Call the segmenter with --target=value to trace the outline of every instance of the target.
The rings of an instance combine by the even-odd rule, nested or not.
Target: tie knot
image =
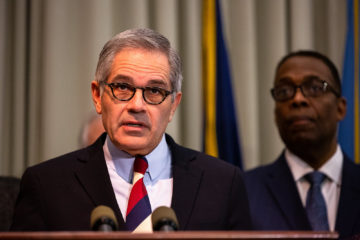
[[[311,172],[305,175],[305,177],[307,180],[311,185],[315,185],[319,186],[323,182],[326,177],[326,175],[318,171],[315,171]]]
[[[148,167],[148,163],[145,157],[141,156],[136,156],[134,164],[134,172],[136,172],[140,173],[144,175]]]

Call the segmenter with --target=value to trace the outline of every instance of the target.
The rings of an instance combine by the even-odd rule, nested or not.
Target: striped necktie
[[[327,209],[325,201],[322,193],[321,192],[321,185],[326,177],[323,173],[317,171],[313,171],[315,172],[308,173],[305,177],[311,185],[307,195],[306,206],[306,211],[313,230],[318,231],[328,231],[329,229],[327,214]]]
[[[134,169],[133,184],[129,198],[126,216],[126,225],[129,231],[138,232],[152,232],[151,213],[151,207],[147,192],[145,186],[143,182],[143,178],[148,166],[147,160],[141,156],[136,156],[134,164]]]

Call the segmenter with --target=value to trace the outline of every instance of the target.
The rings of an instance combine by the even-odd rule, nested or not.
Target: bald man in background
[[[103,133],[105,132],[102,121],[101,116],[94,112],[92,112],[85,123],[82,126],[79,138],[79,143],[80,147],[85,147],[89,146],[94,143],[97,138]]]

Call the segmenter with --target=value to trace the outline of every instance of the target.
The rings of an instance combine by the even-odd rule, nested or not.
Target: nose
[[[131,111],[138,112],[143,110],[146,103],[143,97],[143,94],[141,89],[136,89],[134,96],[129,100],[127,104],[127,108]]]
[[[298,86],[295,90],[295,94],[292,100],[292,105],[297,106],[304,106],[308,104],[308,98],[304,96],[302,89],[299,87]]]

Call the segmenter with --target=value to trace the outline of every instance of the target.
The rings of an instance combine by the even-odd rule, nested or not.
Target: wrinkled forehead
[[[159,49],[155,49],[139,47],[126,47],[119,50],[114,54],[112,64],[117,58],[121,58],[126,59],[132,61],[136,61],[138,58],[141,62],[147,60],[147,57],[150,56],[151,62],[157,63],[161,62],[162,65],[166,65],[168,67],[170,66],[168,55],[164,52]]]
[[[116,53],[112,63],[111,70],[111,75],[117,75],[119,74],[124,77],[128,74],[146,75],[160,79],[162,79],[170,84],[169,76],[170,74],[170,68],[167,56],[163,52],[159,51],[143,49],[126,48]]]

